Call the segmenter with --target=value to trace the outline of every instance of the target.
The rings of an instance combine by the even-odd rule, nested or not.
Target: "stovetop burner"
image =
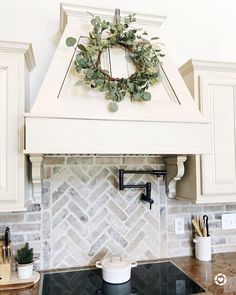
[[[45,273],[43,278],[42,295],[182,295],[204,293],[204,290],[171,262],[163,262],[159,263],[145,264],[138,265],[138,267],[132,269],[131,280],[126,283],[117,285],[109,284],[102,280],[102,274],[100,269],[92,269],[80,271],[49,273]]]

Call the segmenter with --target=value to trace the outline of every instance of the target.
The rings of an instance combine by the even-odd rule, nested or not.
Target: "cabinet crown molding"
[[[235,71],[236,73],[236,62],[217,61],[213,61],[196,59],[189,59],[186,63],[182,65],[179,69],[180,74],[184,77],[185,76],[193,71],[201,70],[208,71],[234,72]]]
[[[60,28],[61,32],[63,32],[67,24],[70,20],[73,20],[73,22],[76,22],[76,18],[83,17],[88,19],[89,21],[91,18],[91,14],[90,16],[88,12],[101,17],[102,18],[108,19],[112,20],[114,16],[114,10],[112,9],[97,8],[88,6],[82,6],[74,4],[75,5],[71,4],[61,3],[60,8]],[[155,25],[158,27],[160,27],[166,19],[168,17],[164,16],[158,16],[150,14],[145,14],[140,12],[136,12],[136,16],[137,20],[136,23],[142,25]],[[122,10],[121,13],[121,18],[129,15],[135,13],[128,11]]]
[[[1,52],[12,53],[21,54],[25,55],[26,62],[28,67],[29,71],[32,71],[36,65],[33,51],[31,43],[14,42],[10,41],[1,41],[0,39],[0,50]]]

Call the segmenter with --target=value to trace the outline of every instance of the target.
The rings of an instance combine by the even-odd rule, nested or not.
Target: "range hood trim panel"
[[[84,120],[107,121],[114,122],[119,121],[130,122],[128,121],[135,122],[150,122],[175,123],[173,122],[180,123],[194,123],[199,124],[199,120],[187,118],[181,120],[176,118],[170,117],[164,116],[166,117],[161,117],[151,118],[147,120],[143,119],[140,119],[140,118],[136,120],[127,118],[127,119],[118,118],[114,119],[93,118],[86,116],[83,118],[79,118],[75,115],[61,115],[54,113],[24,113],[24,117],[27,118],[31,118],[29,117],[36,118],[45,118],[62,119],[66,119],[71,120],[69,119]],[[201,120],[201,124],[208,124],[209,126],[209,121],[202,117]]]
[[[91,120],[55,118],[26,117],[26,154],[181,154],[197,154],[202,153],[206,154],[211,152],[209,136],[207,136],[210,131],[210,124],[205,124],[174,122],[149,122],[119,121]],[[194,138],[190,137],[194,132]]]

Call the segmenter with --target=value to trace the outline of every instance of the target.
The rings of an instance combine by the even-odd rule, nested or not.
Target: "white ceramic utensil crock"
[[[118,254],[114,256],[109,257],[111,258],[106,258],[100,261],[96,261],[96,267],[102,269],[102,274],[103,280],[109,283],[114,284],[119,284],[124,283],[130,280],[131,274],[131,268],[135,267],[137,266],[137,262],[131,262],[130,260],[121,258]]]
[[[210,261],[211,259],[211,236],[205,237],[196,236],[194,240],[193,241],[195,244],[195,256],[198,260],[203,261]]]

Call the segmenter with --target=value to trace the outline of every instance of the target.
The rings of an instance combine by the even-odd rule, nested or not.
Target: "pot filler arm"
[[[127,170],[119,169],[119,190],[123,190],[127,188],[137,188],[145,189],[145,193],[142,193],[140,199],[143,202],[148,202],[150,205],[150,211],[154,202],[154,201],[151,197],[151,182],[149,182],[138,184],[124,184],[124,174],[145,174],[154,175],[157,177],[165,176],[167,172],[165,171],[167,170],[143,170],[139,171],[135,170]]]

